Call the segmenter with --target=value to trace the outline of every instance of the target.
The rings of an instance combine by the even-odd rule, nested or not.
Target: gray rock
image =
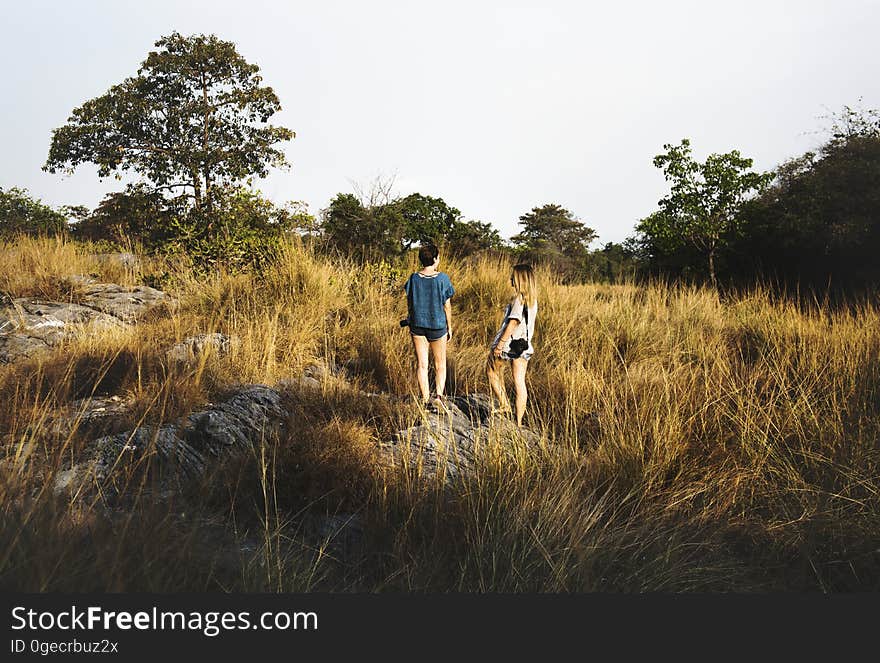
[[[209,349],[220,356],[224,356],[240,345],[240,340],[236,337],[230,337],[220,333],[211,333],[189,337],[176,344],[167,352],[167,356],[170,360],[185,363],[195,361],[198,357]]]
[[[458,397],[447,403],[448,413],[438,413],[427,412],[420,422],[404,430],[399,431],[392,439],[381,445],[380,451],[391,465],[405,465],[416,470],[423,478],[432,479],[440,475],[448,485],[473,472],[481,454],[493,444],[499,443],[511,453],[519,445],[533,450],[540,446],[541,438],[533,432],[517,428],[514,422],[507,417],[493,417],[490,396],[482,394],[471,394],[463,397]]]
[[[83,305],[111,315],[127,323],[133,323],[147,311],[161,304],[170,302],[170,297],[163,292],[148,286],[140,286],[128,287],[115,284],[97,283],[85,287],[82,292],[81,301]]]
[[[147,311],[160,304],[173,302],[165,293],[146,286],[129,288],[115,284],[83,283],[80,303],[47,301],[36,298],[18,298],[0,302],[0,364],[6,364],[29,358],[74,336],[112,327],[121,327],[134,322]]]
[[[133,465],[143,466],[145,462],[156,462],[165,486],[203,475],[212,460],[250,449],[282,424],[285,416],[279,392],[264,385],[251,385],[241,389],[224,402],[213,404],[176,422],[158,427],[145,427],[99,438],[88,446],[80,462],[57,474],[54,487],[57,493],[79,494],[94,487],[106,495],[125,473],[121,471]]]
[[[253,442],[257,442],[270,433],[273,428],[283,422],[287,414],[282,406],[280,393],[273,388],[263,385],[251,385],[244,388],[225,401],[200,412],[190,414],[181,430],[186,440],[193,448],[206,455],[219,456],[227,452],[229,448],[250,448]]]
[[[11,363],[32,356],[77,334],[112,327],[120,327],[124,325],[118,318],[80,304],[51,302],[33,298],[19,298],[11,301],[10,305],[0,308],[0,364]]]

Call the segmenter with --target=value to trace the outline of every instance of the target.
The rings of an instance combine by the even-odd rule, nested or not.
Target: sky
[[[260,66],[264,83],[273,87],[284,108],[271,121],[296,131],[296,138],[283,146],[292,167],[255,183],[274,202],[304,201],[315,215],[339,192],[349,192],[378,178],[394,177],[396,193],[440,196],[466,218],[491,222],[505,238],[517,233],[519,216],[544,203],[559,203],[599,234],[599,244],[626,239],[668,189],[661,173],[651,162],[666,144],[690,137],[696,158],[737,148],[763,171],[821,144],[824,117],[845,105],[880,108],[880,0],[799,0],[558,2],[361,1],[281,2],[81,0],[62,2],[0,0],[3,18],[0,30],[0,188],[23,187],[48,204],[96,205],[107,192],[124,189],[124,181],[99,180],[95,167],[82,166],[71,176],[42,173],[53,129],[63,125],[73,109],[135,73],[157,39],[172,32],[213,34],[235,43],[243,58]]]

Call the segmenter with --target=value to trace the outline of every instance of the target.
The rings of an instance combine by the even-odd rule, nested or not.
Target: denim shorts
[[[428,341],[434,341],[439,340],[447,335],[448,331],[447,327],[437,329],[414,326],[410,326],[410,333],[414,336],[422,336],[426,337]]]

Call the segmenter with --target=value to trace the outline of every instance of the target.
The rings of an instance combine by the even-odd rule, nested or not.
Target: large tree
[[[742,156],[737,149],[724,154],[710,154],[702,164],[693,158],[689,139],[683,139],[679,145],[665,144],[663,153],[654,158],[653,164],[662,170],[667,181],[671,183],[670,193],[659,201],[659,210],[641,221],[636,230],[655,245],[670,250],[686,245],[697,250],[706,259],[711,283],[717,287],[716,258],[718,251],[738,229],[742,222],[741,211],[750,194],[760,192],[769,182],[772,175],[751,171],[753,160]]]
[[[247,62],[237,51],[234,44],[211,35],[182,36],[176,32],[157,41],[135,76],[111,87],[109,91],[75,109],[65,125],[55,130],[44,171],[71,170],[82,163],[96,163],[100,177],[129,170],[140,174],[155,191],[182,190],[190,194],[196,209],[211,212],[217,190],[253,176],[266,177],[269,167],[287,165],[284,153],[275,146],[294,137],[292,130],[268,124],[270,117],[280,110],[280,101],[271,87],[263,86],[258,66]]]
[[[445,240],[453,230],[460,219],[461,214],[458,209],[447,204],[442,198],[414,193],[394,202],[402,216],[404,223],[403,229],[404,233],[403,242],[407,250],[415,244],[427,242],[439,244]]]

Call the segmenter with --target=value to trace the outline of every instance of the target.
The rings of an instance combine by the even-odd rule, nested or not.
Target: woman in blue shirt
[[[419,259],[423,269],[412,274],[403,287],[407,295],[409,328],[417,361],[417,378],[423,402],[445,410],[443,399],[446,377],[446,353],[447,343],[452,337],[452,317],[450,299],[454,293],[450,278],[444,273],[438,271],[439,251],[433,244],[420,247]],[[428,361],[429,348],[434,355],[436,394],[431,400],[428,376]]]

